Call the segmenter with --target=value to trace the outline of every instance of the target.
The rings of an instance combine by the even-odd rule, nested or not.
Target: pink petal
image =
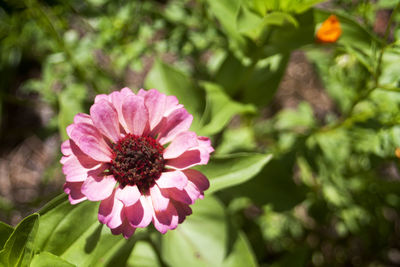
[[[112,153],[111,149],[105,142],[101,135],[95,127],[89,124],[83,123],[74,124],[70,125],[70,132],[69,136],[82,151],[84,153],[88,155],[95,160],[103,162],[107,162],[111,161]]]
[[[179,224],[183,222],[188,215],[192,214],[192,210],[189,205],[180,202],[174,201],[172,202],[176,209],[179,217],[179,221],[178,222]]]
[[[184,153],[177,158],[173,159],[166,160],[165,164],[168,168],[169,167],[179,170],[182,170],[201,164],[202,162],[201,152],[198,150],[189,150]]]
[[[126,96],[124,97],[128,96],[135,95],[130,88],[126,87],[125,87],[123,88],[122,88],[120,92],[121,92],[122,96]]]
[[[120,136],[120,130],[119,125],[118,114],[116,110],[113,105],[109,102],[105,100],[101,100],[90,108],[90,115],[96,128],[107,137],[115,143],[119,140]]]
[[[174,96],[167,96],[166,101],[165,107],[164,116],[169,116],[171,112],[172,112],[177,109],[181,108],[184,106],[181,104],[179,104],[178,99]]]
[[[202,148],[209,153],[210,153],[214,152],[214,148],[211,146],[211,142],[209,138],[207,137],[200,136],[199,138],[198,136],[198,139],[199,147]]]
[[[147,227],[150,223],[152,219],[153,209],[151,205],[152,204],[149,204],[150,199],[148,199],[144,196],[140,196],[140,201],[138,201],[134,204],[128,207],[125,207],[125,214],[127,218],[131,225],[137,228],[142,228]]]
[[[152,202],[152,205],[155,211],[163,211],[167,209],[169,203],[169,199],[162,194],[160,188],[156,185],[154,185],[154,186],[150,188],[150,194]]]
[[[93,125],[93,122],[90,116],[87,114],[82,113],[78,113],[74,118],[74,122],[75,124],[80,123],[85,123]]]
[[[96,170],[92,170],[88,172],[88,176],[82,186],[82,192],[88,199],[92,201],[96,201],[103,200],[109,197],[112,193],[116,184],[116,182],[113,176],[104,176],[103,172],[106,167],[102,166]]]
[[[135,135],[142,135],[147,125],[149,115],[144,102],[144,98],[140,96],[132,95],[133,96],[128,96],[125,100],[122,105],[122,111],[124,119],[126,123],[128,132],[129,132]]]
[[[188,178],[197,188],[200,192],[203,192],[209,188],[209,180],[200,172],[196,170],[192,169],[188,169],[188,170],[183,171],[184,173]]]
[[[109,227],[112,228],[116,228],[122,224],[124,218],[122,213],[123,207],[123,203],[117,199],[115,197],[115,190],[109,197],[101,201],[99,208],[98,218],[101,223],[105,224]]]
[[[181,133],[174,139],[172,141],[169,145],[164,151],[163,155],[164,159],[170,159],[175,158],[179,156],[185,152],[187,150],[194,147],[198,146],[198,142],[197,135],[193,132],[192,132],[186,131],[188,132],[183,132]]]
[[[163,94],[154,89],[152,89],[147,91],[141,90],[140,90],[138,94],[139,96],[143,96],[145,100],[145,104],[149,113],[149,117],[150,127],[151,130],[156,127],[159,122],[160,122],[164,115],[166,100],[166,95]]]
[[[64,185],[64,192],[69,195],[69,200],[72,205],[79,203],[87,199],[87,197],[86,196],[82,194],[81,189],[83,182],[66,182]]]
[[[116,197],[126,206],[130,206],[136,203],[139,199],[141,195],[136,185],[132,186],[126,185],[122,190],[119,186],[116,190]]]
[[[187,112],[184,108],[174,110],[167,118],[166,116],[165,121],[161,122],[163,123],[158,140],[161,145],[165,145],[172,140],[179,134],[186,131],[190,128],[193,118],[193,116]]]
[[[200,192],[194,184],[190,181],[188,181],[188,183],[184,190],[180,190],[175,188],[167,189],[168,191],[169,196],[174,199],[183,203],[190,204],[194,204],[195,200],[199,199],[197,198],[202,198],[202,192]]]
[[[136,229],[137,228],[132,227],[127,220],[124,220],[122,224],[118,227],[113,229],[111,229],[112,234],[117,235],[122,234],[125,239],[127,239],[131,237],[134,233]]]
[[[169,230],[175,229],[176,228],[178,224],[179,218],[178,214],[173,204],[171,203],[170,203],[165,211],[157,212],[156,211],[153,215],[153,223],[156,229],[163,234],[164,234]]]
[[[115,108],[117,112],[119,122],[122,127],[121,132],[127,132],[127,127],[125,121],[123,117],[122,110],[122,104],[125,97],[122,93],[118,91],[113,91],[109,96],[109,100]]]
[[[73,155],[71,156],[75,156],[79,162],[82,166],[83,167],[87,169],[90,169],[94,167],[100,163],[100,162],[97,161],[93,159],[84,153],[82,151],[75,143],[74,141],[70,141],[70,147]]]
[[[91,169],[87,169],[83,167],[75,156],[70,156],[63,164],[62,170],[65,175],[66,175],[66,181],[69,182],[77,182],[84,181],[87,177],[87,172]]]
[[[163,172],[158,180],[156,180],[157,185],[161,188],[171,188],[175,187],[182,190],[187,184],[188,180],[186,176],[180,171],[172,171],[170,172]]]
[[[70,140],[69,139],[65,141],[61,144],[61,151],[64,156],[68,156],[72,154],[72,152],[70,144]]]
[[[96,95],[94,102],[95,103],[97,103],[103,100],[104,100],[108,101],[109,99],[108,95],[104,94],[98,94],[100,95]]]

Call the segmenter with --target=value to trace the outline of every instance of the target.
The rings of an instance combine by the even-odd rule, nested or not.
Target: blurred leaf
[[[286,67],[289,60],[289,54],[278,54],[259,61],[249,76],[249,77],[243,85],[243,89],[241,93],[241,97],[243,100],[243,102],[252,103],[258,106],[267,106],[273,98],[279,87],[282,78],[286,70]]]
[[[210,111],[210,122],[203,127],[200,131],[200,135],[212,135],[217,133],[223,129],[230,121],[234,115],[239,114],[253,114],[257,111],[254,106],[241,104],[230,99],[224,92],[222,88],[215,84],[207,82],[202,83],[207,93],[207,104]]]
[[[271,154],[242,153],[241,153],[228,155],[213,156],[207,166],[202,166],[197,168],[207,176],[210,181],[210,189],[206,192],[211,193],[230,187],[241,184],[251,179],[271,160],[272,156]]]
[[[280,10],[278,11],[288,12],[301,13],[312,7],[312,6],[326,0],[253,0],[251,4],[252,8],[256,11],[261,15],[265,15],[269,11],[275,11]]]
[[[73,122],[73,119],[76,114],[80,112],[84,112],[83,103],[86,97],[86,90],[84,86],[77,84],[70,84],[68,88],[60,93],[59,98],[59,111],[58,120],[59,130],[62,137],[62,140],[66,140],[68,137],[66,133],[66,127]]]
[[[168,95],[173,95],[177,97],[180,103],[184,105],[185,107],[194,117],[192,129],[199,129],[200,115],[203,110],[204,106],[203,96],[200,91],[190,78],[184,73],[179,70],[160,61],[156,60],[150,72],[146,78],[145,84],[147,88],[154,88]]]
[[[306,102],[301,102],[298,106],[296,110],[287,109],[283,110],[279,113],[278,113],[274,119],[276,120],[275,125],[276,129],[281,131],[284,130],[305,131],[305,130],[313,127],[316,123],[314,116],[313,111],[310,105]]]
[[[271,31],[269,36],[267,40],[267,44],[263,48],[263,57],[267,57],[275,54],[292,52],[292,50],[297,49],[305,45],[314,43],[314,12],[310,10],[294,17],[298,23],[297,27],[292,24],[286,24],[282,26],[271,26]]]
[[[0,221],[0,251],[2,250],[6,242],[14,230],[15,229],[11,226],[7,224]]]
[[[239,185],[225,190],[221,192],[234,198],[241,197],[249,197],[256,205],[272,204],[275,211],[281,211],[289,209],[301,202],[305,197],[304,187],[295,184],[293,179],[294,155],[289,154],[272,160],[262,168],[261,172],[257,172],[258,174],[250,180],[245,183]]]
[[[268,26],[282,26],[286,24],[290,24],[295,27],[299,26],[297,21],[294,17],[287,13],[276,11],[267,14],[263,17],[261,17],[247,9],[242,6],[239,12],[237,19],[237,28],[240,33],[249,37],[255,41],[259,41],[263,42],[263,35],[266,31]]]
[[[258,266],[254,254],[248,241],[245,235],[241,232],[239,232],[238,235],[236,242],[234,243],[233,250],[230,255],[228,255],[227,259],[226,257],[222,265],[224,267],[240,267],[244,266],[249,267],[254,267]]]
[[[42,252],[36,255],[35,255],[29,267],[72,267],[76,265],[74,265],[66,261],[55,255],[48,252]]]
[[[187,218],[185,222],[174,231],[170,231],[162,238],[162,255],[168,264],[175,267],[187,266],[256,266],[253,254],[242,233],[234,233],[233,236],[228,236],[228,231],[227,218],[224,208],[215,198],[208,196],[193,206],[193,214]],[[234,237],[232,250],[228,250],[229,240]]]
[[[5,243],[4,248],[0,252],[0,263],[2,263],[6,266],[28,266],[32,260],[35,238],[37,233],[39,222],[38,223],[39,215],[40,214],[34,213],[21,221],[16,227],[14,231]]]
[[[133,248],[132,252],[131,253],[127,262],[127,266],[132,267],[158,267],[162,266],[159,263],[156,253],[153,249],[150,244],[144,241],[138,241]]]
[[[244,41],[242,36],[238,32],[236,28],[236,18],[238,14],[241,2],[240,0],[222,0],[218,1],[212,0],[207,0],[208,4],[210,5],[210,9],[214,16],[218,19],[221,24],[223,29],[228,36],[239,43],[243,43]]]
[[[224,130],[221,142],[216,149],[215,154],[223,155],[224,154],[228,154],[236,152],[248,152],[255,151],[257,147],[254,131],[253,127],[249,126],[244,126],[237,128],[228,128]]]
[[[271,101],[279,86],[281,80],[285,72],[289,58],[289,54],[279,54],[265,58],[254,63],[254,65],[246,66],[233,54],[229,53],[221,65],[215,77],[216,83],[220,84],[227,94],[235,98],[239,98],[244,102],[255,104],[258,106],[266,106]]]

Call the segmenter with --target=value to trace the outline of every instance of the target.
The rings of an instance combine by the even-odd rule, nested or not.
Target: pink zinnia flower
[[[175,228],[192,212],[190,206],[197,199],[203,197],[203,193],[209,186],[209,182],[203,174],[190,168],[196,165],[206,164],[213,149],[208,138],[199,136],[189,130],[193,118],[174,96],[167,96],[153,89],[148,91],[140,90],[136,96],[128,87],[107,95],[97,95],[90,111],[90,115],[80,113],[75,116],[74,123],[67,127],[67,132],[70,139],[64,142],[61,147],[63,155],[61,161],[66,179],[64,190],[69,196],[70,203],[75,204],[85,200],[101,201],[98,216],[99,221],[109,227],[113,234],[121,234],[128,239],[137,228],[147,227],[152,221],[156,229],[162,233]]]

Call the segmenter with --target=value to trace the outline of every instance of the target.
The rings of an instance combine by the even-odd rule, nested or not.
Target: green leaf
[[[0,221],[0,250],[3,249],[4,245],[5,244],[7,240],[14,230],[15,229],[11,226],[7,224]]]
[[[37,241],[37,248],[43,251],[49,252],[77,266],[101,266],[110,259],[112,255],[107,254],[111,249],[124,246],[127,241],[120,236],[116,236],[112,235],[109,229],[98,222],[97,216],[98,208],[98,202],[94,202],[86,201],[77,205],[72,205],[67,201],[65,201],[46,212],[41,218]],[[130,250],[125,253],[130,253]],[[125,259],[129,258],[126,255]]]
[[[293,176],[294,176],[293,172],[295,156],[290,153],[289,154],[272,160],[261,169],[263,170],[258,170],[255,177],[245,183],[239,185],[225,190],[221,193],[232,198],[245,197],[250,198],[256,205],[272,204],[274,210],[281,211],[289,209],[301,202],[305,197],[304,187],[294,183]]]
[[[192,129],[198,129],[200,121],[200,115],[204,108],[204,98],[201,92],[190,78],[184,73],[179,70],[160,61],[156,60],[145,81],[146,88],[154,88],[168,95],[173,95],[177,97],[180,103],[184,105],[185,107],[194,117]]]
[[[267,106],[273,98],[279,87],[282,78],[286,70],[286,67],[289,60],[290,54],[278,54],[259,61],[249,76],[249,77],[243,85],[243,89],[241,93],[241,97],[243,102],[250,103],[254,104],[258,106]]]
[[[159,267],[161,266],[158,260],[156,253],[148,242],[142,241],[140,241],[135,244],[127,262],[128,267]]]
[[[39,214],[34,213],[21,221],[16,227],[14,231],[5,243],[4,248],[0,252],[0,262],[7,266],[27,266],[30,264],[33,254],[33,248],[36,235],[37,234]]]
[[[256,266],[256,264],[253,253],[243,233],[238,231],[233,227],[229,227],[227,216],[225,213],[226,210],[216,198],[209,196],[199,201],[193,206],[193,214],[187,218],[183,224],[179,225],[176,230],[168,232],[162,239],[162,255],[165,261],[171,266],[177,267],[184,266],[224,266],[228,267],[232,266]]]
[[[210,10],[213,14],[219,21],[224,31],[231,39],[236,41],[240,43],[244,43],[243,37],[239,33],[236,28],[236,18],[238,14],[241,2],[240,0],[222,0],[218,1],[212,0],[206,0],[210,6]]]
[[[230,121],[234,115],[239,114],[254,114],[256,111],[255,107],[250,105],[246,105],[236,102],[232,100],[224,93],[222,88],[215,84],[207,82],[202,83],[207,93],[207,104],[210,110],[210,122],[203,127],[199,132],[200,135],[210,135],[215,134],[222,130]]]
[[[294,17],[298,23],[297,27],[292,24],[286,24],[282,26],[271,26],[270,34],[269,35],[267,44],[263,47],[263,57],[267,57],[275,54],[284,53],[282,54],[288,53],[305,45],[309,44],[313,44],[315,40],[314,33],[315,29],[314,18],[314,14],[312,10],[306,12],[298,15]]]
[[[30,267],[55,267],[53,266],[62,267],[72,267],[76,266],[66,261],[55,255],[48,252],[42,252],[36,255],[35,255],[31,263]]]
[[[258,266],[254,254],[248,241],[244,233],[243,232],[239,232],[236,240],[234,243],[232,252],[225,259],[222,265],[224,267],[240,267],[244,266],[249,267],[253,267]]]
[[[251,179],[271,160],[272,156],[271,154],[243,153],[229,155],[217,156],[212,157],[208,165],[197,168],[207,176],[210,181],[210,189],[206,192],[211,193],[230,187],[241,184]]]

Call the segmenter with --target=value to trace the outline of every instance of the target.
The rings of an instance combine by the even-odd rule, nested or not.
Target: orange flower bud
[[[337,41],[340,36],[342,32],[338,18],[334,15],[330,15],[322,24],[321,26],[318,30],[316,34],[316,37],[318,42],[327,43],[333,43]]]
[[[396,148],[395,153],[396,157],[400,158],[400,148]]]

